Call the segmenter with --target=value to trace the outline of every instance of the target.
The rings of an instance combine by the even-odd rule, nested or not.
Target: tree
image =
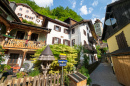
[[[77,21],[81,21],[82,19],[83,18],[74,11],[68,7],[65,8],[61,6],[57,7],[53,9],[50,9],[50,7],[40,7],[32,0],[8,0],[11,1],[15,1],[17,3],[25,3],[29,5],[34,11],[46,16],[51,18],[54,19],[58,19],[62,21],[64,21],[66,19],[70,17],[76,20]]]
[[[50,47],[55,58],[55,61],[53,61],[50,68],[51,68],[51,72],[50,70],[49,73],[59,73],[61,71],[61,67],[59,67],[58,59],[59,61],[60,57],[59,56],[61,53],[66,54],[67,58],[67,64],[68,65],[64,66],[64,73],[68,73],[68,72],[73,70],[74,65],[78,63],[77,62],[75,59],[77,58],[77,50],[72,47],[61,44],[56,44],[54,45],[50,45]],[[45,48],[44,46],[42,49],[38,49],[34,55],[35,59],[34,57],[33,61],[34,59],[33,63],[35,64],[35,68],[40,68],[40,64],[41,62],[37,60],[42,52]]]

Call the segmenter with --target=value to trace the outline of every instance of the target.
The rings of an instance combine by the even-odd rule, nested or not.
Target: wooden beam
[[[21,66],[23,65],[24,59],[26,55],[26,51],[27,53],[26,49],[25,51],[22,52],[24,52],[23,55]]]

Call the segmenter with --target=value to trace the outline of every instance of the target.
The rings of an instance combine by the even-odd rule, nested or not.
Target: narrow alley
[[[104,63],[100,63],[98,67],[90,74],[90,78],[92,79],[92,82],[90,86],[123,86],[120,84],[119,83],[117,80],[115,75],[114,75],[111,67],[110,64]]]

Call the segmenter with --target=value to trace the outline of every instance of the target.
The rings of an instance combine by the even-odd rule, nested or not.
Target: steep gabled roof
[[[105,21],[109,18],[110,13],[114,13],[114,11],[113,11],[114,7],[117,7],[117,6],[122,8],[124,7],[124,10],[126,11],[126,8],[124,7],[126,4],[124,6],[120,6],[121,4],[124,4],[124,2],[127,3],[127,5],[129,6],[130,0],[119,0],[119,1],[115,1],[114,3],[111,3],[111,4],[107,5],[107,8],[106,8],[105,20],[104,20],[104,27],[103,28],[102,40],[107,40],[109,37],[111,37],[111,36],[123,28],[122,28],[126,26],[126,24],[123,23],[125,21],[129,20],[129,19],[124,20],[122,19],[123,16],[119,16],[119,14],[122,14],[120,13],[120,10],[117,10],[117,8],[115,10],[118,11],[118,13],[115,13],[115,15],[114,16],[117,16],[115,17],[117,21],[117,24],[120,26],[116,27],[116,29],[113,31],[109,33],[110,35],[107,34],[109,28],[110,29],[110,26],[109,27],[105,24]],[[127,24],[130,23],[130,22],[127,22]],[[117,19],[116,17],[118,17]],[[119,20],[120,18],[121,20]],[[120,24],[118,24],[120,22]],[[126,7],[129,8],[129,7]],[[119,6],[118,5],[119,5]],[[128,14],[129,15],[129,14]],[[125,19],[125,18],[124,18]],[[118,19],[118,20],[117,20]],[[125,22],[126,23],[126,22]],[[110,31],[110,30],[109,31]]]
[[[20,20],[15,13],[11,8],[9,5],[9,4],[8,0],[0,0],[1,7],[2,6],[4,6],[4,10],[5,8],[7,12],[11,15],[12,15],[12,17],[18,22],[22,22]]]
[[[80,21],[70,27],[73,28],[77,25],[84,23],[88,23],[89,26],[92,34],[95,40],[97,40],[97,35],[96,35],[94,27],[91,20],[82,20]]]

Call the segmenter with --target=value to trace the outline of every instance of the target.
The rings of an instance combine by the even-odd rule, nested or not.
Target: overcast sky
[[[117,1],[115,0],[34,0],[38,6],[39,5],[40,7],[44,7],[48,6],[52,9],[59,6],[60,5],[64,7],[68,7],[67,6],[72,9],[76,12],[77,12],[77,14],[82,16],[83,19],[92,19],[90,20],[95,21],[96,18],[99,18],[104,24],[104,19],[106,10],[106,6],[111,3]]]

